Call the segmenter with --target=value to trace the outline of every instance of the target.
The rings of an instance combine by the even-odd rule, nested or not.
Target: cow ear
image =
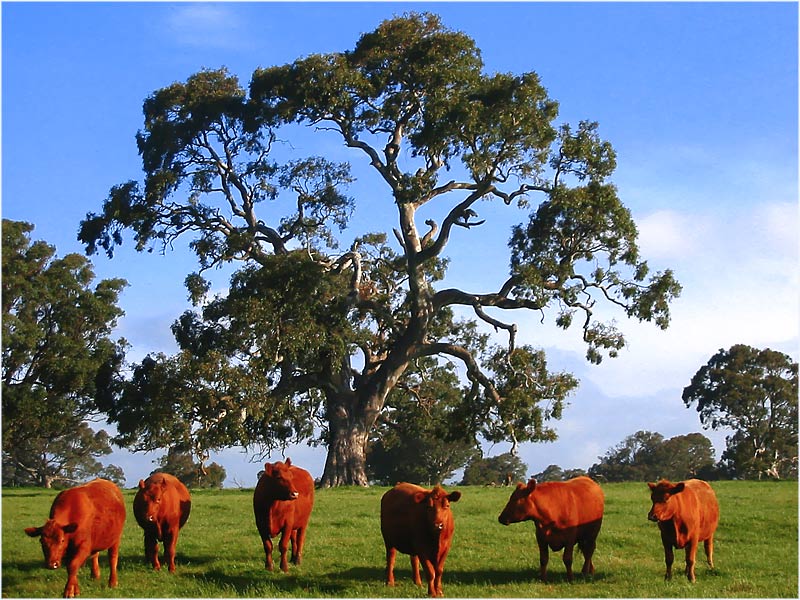
[[[681,482],[677,484],[670,490],[671,495],[672,494],[676,494],[682,492],[685,488],[685,482]]]
[[[422,503],[426,498],[428,496],[428,492],[423,491],[419,491],[414,494],[414,501],[417,503]]]
[[[78,524],[73,522],[66,525],[62,528],[63,532],[68,534],[73,533],[77,530]]]
[[[535,478],[531,478],[528,482],[527,487],[528,492],[530,493],[534,491],[536,487],[537,483]]]
[[[145,481],[140,479],[138,485],[138,486],[140,489],[144,489],[145,487]]]
[[[461,497],[461,492],[459,491],[452,491],[447,497],[450,502],[457,502]]]
[[[649,488],[651,491],[655,489],[657,486],[657,484],[656,483],[652,483],[648,482],[647,484]]]
[[[43,529],[42,527],[29,527],[24,529],[25,532],[28,536],[33,537],[40,537],[42,533]]]
[[[265,476],[272,476],[273,470],[273,465],[269,463],[265,463],[264,468],[264,472]]]
[[[285,465],[288,467],[292,466],[292,464],[291,459],[287,457],[286,462],[285,460]]]

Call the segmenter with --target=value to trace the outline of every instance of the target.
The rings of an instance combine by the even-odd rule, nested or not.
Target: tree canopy
[[[192,453],[182,451],[178,449],[172,448],[158,460],[159,467],[151,473],[163,472],[168,473],[178,478],[183,484],[192,489],[201,489],[222,488],[226,475],[225,468],[215,462],[208,465],[194,462]]]
[[[56,259],[54,247],[43,241],[31,242],[32,224],[4,219],[2,226],[2,355],[3,467],[4,481],[31,482],[48,487],[56,480],[79,481],[104,469],[95,457],[110,453],[109,436],[103,431],[94,432],[86,422],[99,414],[96,402],[99,382],[119,361],[125,345],[124,340],[112,341],[111,332],[122,312],[117,305],[119,295],[126,284],[122,279],[102,280],[92,287],[94,275],[90,262],[78,253]],[[120,473],[109,471],[110,475],[120,478]]]
[[[78,232],[89,253],[103,250],[111,256],[130,229],[138,249],[167,248],[179,238],[187,238],[198,259],[199,271],[187,276],[187,286],[199,309],[183,316],[174,329],[182,349],[201,361],[215,352],[229,360],[219,379],[238,369],[247,377],[232,397],[247,410],[240,427],[230,429],[226,443],[268,447],[290,430],[290,437],[308,437],[313,429],[329,450],[322,484],[367,484],[366,447],[381,412],[391,409],[391,391],[406,384],[420,361],[457,363],[468,381],[462,407],[491,439],[538,440],[555,437],[544,422],[560,417],[563,400],[574,381],[545,374],[539,352],[516,347],[515,310],[536,311],[566,330],[577,321],[591,362],[615,355],[626,342],[613,323],[596,319],[597,303],[614,306],[626,316],[668,327],[670,302],[681,291],[670,270],[653,273],[639,255],[636,226],[609,179],[617,165],[615,151],[600,137],[598,123],[554,124],[559,108],[535,74],[485,73],[479,50],[468,35],[446,28],[435,15],[413,13],[384,22],[358,40],[352,50],[307,56],[285,65],[256,70],[246,91],[226,69],[205,70],[153,93],[144,103],[144,129],[137,135],[145,182],[128,181],[113,188],[99,213],[89,213]],[[495,289],[459,289],[440,285],[451,259],[445,251],[456,229],[479,238],[487,219],[478,218],[479,201],[531,211],[528,219],[512,228],[508,251],[508,277]],[[346,192],[353,177],[350,165],[293,153],[291,136],[306,125],[324,145],[335,141],[351,151],[378,180],[368,197],[353,199]],[[231,260],[244,262],[232,280],[228,297],[208,301],[206,271]],[[350,232],[352,210],[371,210],[378,202],[394,209],[395,223],[376,223],[377,231]],[[488,353],[476,335],[476,321],[508,335],[504,358]],[[118,393],[114,411],[120,420],[135,409]],[[207,394],[202,410],[215,407],[219,394]],[[432,208],[442,217],[422,219],[422,209]],[[217,409],[220,420],[236,411]]]
[[[693,433],[677,436],[667,439],[660,433],[647,431],[638,431],[626,438],[600,458],[600,462],[591,466],[588,472],[590,476],[609,482],[632,481],[656,481],[663,478],[675,481],[698,477],[705,479],[713,479],[717,476],[714,460],[714,451],[711,441],[700,433]]]
[[[478,456],[469,462],[465,468],[461,485],[509,485],[515,482],[527,480],[527,465],[517,456],[509,452],[490,457],[484,457]]]
[[[727,439],[727,448],[722,458],[731,468],[733,475],[744,478],[780,477],[797,477],[798,423],[798,365],[786,354],[768,349],[761,350],[738,343],[727,350],[721,349],[699,369],[681,395],[687,408],[695,406],[704,427],[712,429],[729,428],[734,431]]]

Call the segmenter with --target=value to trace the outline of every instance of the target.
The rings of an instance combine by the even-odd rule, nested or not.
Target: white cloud
[[[681,214],[670,210],[660,210],[640,219],[638,223],[639,235],[639,244],[642,255],[653,261],[677,257],[686,258],[694,255],[701,250],[707,232],[710,226],[706,219]]]
[[[718,350],[740,343],[762,348],[769,347],[797,357],[800,325],[800,287],[798,267],[797,210],[792,203],[762,203],[722,215],[705,213],[689,214],[672,210],[655,212],[640,219],[642,253],[654,269],[674,268],[678,280],[683,286],[682,295],[671,304],[671,326],[664,332],[652,324],[630,320],[613,307],[596,305],[595,317],[603,322],[614,319],[629,343],[616,359],[605,359],[601,365],[587,369],[581,378],[593,383],[609,398],[642,397],[670,389],[681,389],[688,384],[693,374]],[[569,352],[577,359],[583,357],[586,349],[576,323],[566,332],[540,320],[540,315],[525,315],[517,321],[520,329],[519,342]]]
[[[215,3],[192,3],[175,5],[169,8],[168,17],[165,21],[165,25],[173,39],[180,44],[196,47],[238,48],[246,44],[245,23],[234,10],[232,6]]]

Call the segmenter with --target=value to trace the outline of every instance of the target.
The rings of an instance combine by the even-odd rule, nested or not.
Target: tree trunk
[[[348,423],[343,426],[334,424],[333,419],[330,424],[328,450],[324,472],[321,481],[321,487],[334,487],[344,485],[368,486],[368,479],[366,469],[366,455],[368,432],[365,425],[361,425],[357,423]]]
[[[327,404],[328,426],[327,446],[328,450],[325,467],[321,480],[321,487],[333,487],[345,485],[368,486],[368,479],[366,465],[366,455],[369,432],[374,424],[379,410],[376,397],[362,398],[356,392],[349,391],[329,396]]]

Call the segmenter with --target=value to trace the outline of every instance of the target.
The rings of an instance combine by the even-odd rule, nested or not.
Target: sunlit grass
[[[691,585],[682,577],[683,551],[676,552],[675,578],[665,583],[663,557],[657,526],[646,520],[650,496],[644,483],[604,484],[606,499],[605,516],[594,559],[596,574],[593,580],[567,583],[560,552],[551,554],[548,585],[538,581],[538,554],[531,522],[502,527],[496,520],[511,491],[507,488],[462,487],[463,498],[453,506],[457,529],[444,574],[444,593],[451,597],[798,597],[798,490],[796,482],[714,482],[722,512],[715,553],[716,570],[712,572],[705,565],[702,549],[698,555],[697,584]],[[120,586],[115,591],[107,588],[108,568],[105,553],[101,558],[101,580],[93,581],[86,566],[79,575],[83,597],[425,597],[427,588],[413,585],[408,557],[399,554],[396,568],[397,588],[384,586],[384,551],[379,522],[379,500],[386,488],[317,490],[302,566],[291,566],[288,574],[264,571],[264,555],[252,513],[252,490],[194,491],[192,514],[178,541],[177,573],[155,572],[144,562],[142,534],[130,510],[134,491],[125,490],[128,517],[123,538],[119,571]],[[43,524],[55,491],[4,489],[2,503],[2,593],[4,597],[59,597],[66,581],[65,568],[55,572],[43,569],[39,542],[24,535],[23,527]],[[579,570],[583,559],[577,549],[575,560]]]

